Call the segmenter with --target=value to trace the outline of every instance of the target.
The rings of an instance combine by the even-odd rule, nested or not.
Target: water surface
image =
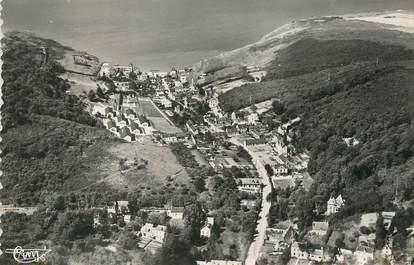
[[[104,60],[125,64],[132,62],[142,69],[168,69],[174,66],[189,66],[202,59],[252,43],[276,28],[290,21],[314,16],[403,9],[414,10],[414,0],[242,0],[3,0],[2,4],[3,30],[29,30],[43,37],[51,38],[76,49],[88,51]]]

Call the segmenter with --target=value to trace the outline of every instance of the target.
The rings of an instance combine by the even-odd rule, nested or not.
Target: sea
[[[132,63],[142,70],[168,70],[174,67],[189,67],[200,60],[214,56],[223,52],[235,49],[256,41],[264,35],[285,24],[295,20],[324,15],[336,15],[366,12],[377,12],[395,10],[414,10],[414,0],[2,0],[2,31],[18,30],[23,31],[30,31],[42,37],[54,39],[65,45],[97,56],[103,61],[122,64]]]

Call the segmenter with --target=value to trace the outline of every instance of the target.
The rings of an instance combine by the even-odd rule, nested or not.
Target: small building
[[[262,184],[261,179],[257,178],[241,178],[239,179],[238,180],[238,188],[241,192],[242,191],[250,193],[259,193],[261,192]]]
[[[116,124],[117,126],[122,128],[123,127],[127,126],[127,121],[123,115],[122,114],[118,114],[115,119]]]
[[[167,216],[171,218],[171,219],[182,220],[184,215],[184,207],[168,207],[166,213],[167,211]]]
[[[126,119],[127,118],[128,118],[132,120],[136,119],[136,115],[137,116],[133,110],[129,109],[128,108],[125,112]]]
[[[143,129],[141,129],[137,123],[133,121],[131,121],[129,125],[129,126],[131,133],[135,134],[136,136],[143,135],[144,133]]]
[[[137,235],[137,236],[148,239],[163,243],[165,239],[166,235],[166,231],[167,227],[162,225],[155,225],[150,223],[146,223],[140,230]]]
[[[104,117],[105,117],[109,116],[107,115],[113,112],[113,110],[112,108],[101,103],[98,103],[94,105],[92,111],[92,115],[100,115]]]
[[[171,108],[172,106],[172,102],[168,99],[164,97],[162,97],[159,102],[160,102],[161,105],[165,108]]]
[[[130,142],[135,140],[135,139],[134,135],[132,135],[128,127],[122,127],[120,130],[119,137],[125,140]]]
[[[254,113],[250,114],[245,117],[247,124],[251,124],[251,125],[255,124],[259,121],[259,117],[257,113]]]
[[[272,184],[274,189],[280,188],[283,189],[290,187],[292,188],[296,186],[295,180],[292,175],[288,175],[286,176],[272,176]]]
[[[240,206],[243,208],[252,209],[256,207],[256,200],[255,200],[244,199],[240,201]]]
[[[332,197],[328,200],[327,204],[327,208],[326,215],[329,215],[327,216],[334,214],[338,212],[340,208],[342,208],[345,204],[345,200],[343,200],[341,195],[340,195],[336,198]]]
[[[320,236],[324,236],[327,234],[329,227],[329,223],[326,221],[315,221],[313,222],[312,223],[312,229],[309,233],[315,234]]]
[[[210,238],[211,236],[211,231],[214,224],[214,217],[207,217],[207,220],[205,224],[201,229],[200,231],[200,235],[201,237]]]
[[[318,262],[322,262],[324,259],[324,251],[322,247],[308,251],[307,248],[306,244],[304,244],[297,242],[293,242],[292,246],[291,247],[291,257],[303,260],[308,260]]]
[[[238,261],[222,260],[212,260],[210,261],[196,261],[196,264],[199,265],[243,265],[243,263],[242,261]]]
[[[373,261],[374,259],[374,249],[370,247],[365,247],[359,246],[355,252],[353,253],[356,260],[356,264],[360,264],[363,265]]]
[[[138,115],[137,120],[136,120],[139,124],[140,126],[145,127],[150,127],[151,125],[150,121],[144,116],[142,115]]]

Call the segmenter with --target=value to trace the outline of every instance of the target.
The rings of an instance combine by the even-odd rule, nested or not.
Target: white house
[[[345,200],[343,200],[341,195],[340,195],[336,198],[332,197],[328,200],[327,204],[327,208],[326,215],[331,215],[337,213],[341,207],[342,208],[345,204]]]
[[[242,265],[244,264],[240,261],[221,260],[220,260],[212,260],[207,262],[205,261],[196,261],[196,264],[199,265]]]
[[[182,220],[184,215],[184,208],[182,207],[168,207],[167,210],[167,216],[171,218],[171,219]]]
[[[324,253],[323,248],[313,250],[308,252],[306,249],[306,246],[302,245],[298,242],[293,242],[291,248],[291,257],[304,260],[309,260],[318,262],[322,262],[324,259]]]
[[[327,234],[329,227],[329,223],[327,221],[323,221],[317,222],[319,221],[316,221],[312,222],[312,230],[308,233],[315,234],[320,236],[324,236]]]
[[[212,227],[214,224],[214,217],[207,217],[207,221],[205,225],[201,228],[200,232],[200,236],[202,237],[209,238],[211,237],[211,233]]]
[[[172,102],[168,99],[166,97],[162,97],[159,102],[160,102],[161,105],[165,108],[171,108],[172,106]]]
[[[246,120],[248,124],[252,124],[252,125],[257,123],[258,120],[259,122],[259,118],[257,113],[254,113],[250,114],[246,116]]]
[[[262,184],[261,179],[257,178],[241,178],[239,179],[238,188],[240,191],[244,191],[250,193],[260,193]]]
[[[166,235],[166,231],[167,227],[162,225],[159,225],[155,226],[155,225],[150,223],[146,223],[140,230],[137,235],[140,237],[147,239],[153,240],[158,242],[163,243],[165,239]]]

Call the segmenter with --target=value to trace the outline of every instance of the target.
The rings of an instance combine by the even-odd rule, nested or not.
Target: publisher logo
[[[33,263],[39,263],[47,261],[45,257],[51,250],[45,248],[41,249],[23,249],[22,247],[18,246],[16,248],[12,249],[7,249],[4,253],[12,254],[16,262],[24,264]]]

